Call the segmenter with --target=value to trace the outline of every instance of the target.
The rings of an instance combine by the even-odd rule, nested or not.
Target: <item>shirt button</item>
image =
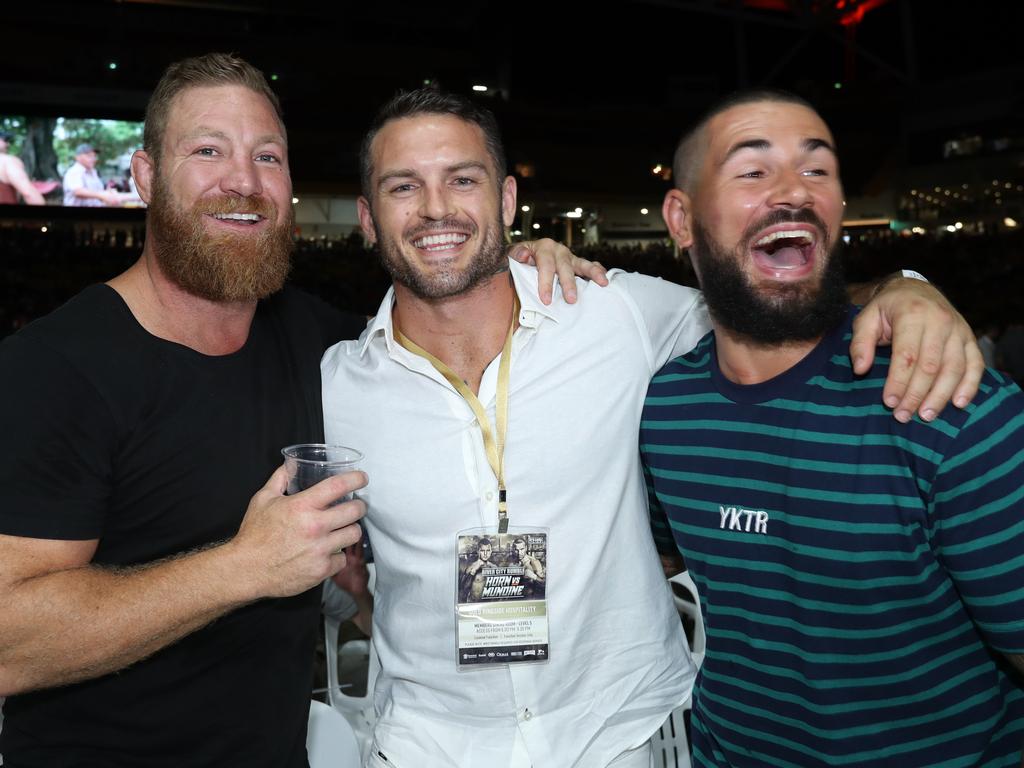
[[[488,490],[485,497],[487,501],[489,501],[493,500],[494,496],[493,492],[489,491]]]
[[[530,721],[533,715],[529,709],[524,709],[521,717],[523,721]]]

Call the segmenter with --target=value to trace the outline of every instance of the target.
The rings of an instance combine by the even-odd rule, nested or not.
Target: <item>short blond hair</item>
[[[171,103],[177,95],[188,88],[239,84],[267,98],[272,105],[283,134],[284,127],[279,99],[271,89],[261,71],[236,55],[229,53],[210,53],[175,62],[166,69],[151,96],[146,108],[143,139],[144,150],[159,164],[162,148],[162,143]]]

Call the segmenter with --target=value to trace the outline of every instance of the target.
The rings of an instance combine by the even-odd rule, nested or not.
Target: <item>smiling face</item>
[[[453,116],[429,114],[397,119],[385,124],[376,135],[371,147],[373,174],[370,185],[370,199],[359,198],[360,219],[365,235],[379,246],[381,258],[396,284],[423,299],[434,300],[462,294],[507,267],[502,238],[503,228],[511,223],[515,204],[515,183],[511,177],[499,181],[481,129],[476,125]]]
[[[845,311],[845,289],[835,242],[841,230],[843,196],[831,133],[816,112],[800,104],[772,101],[757,101],[732,107],[712,117],[703,130],[702,152],[690,194],[674,191],[666,200],[666,218],[681,245],[689,248],[715,322],[765,344],[816,338]],[[679,205],[674,229],[672,204]]]
[[[265,97],[243,86],[228,85],[185,89],[173,99],[164,133],[160,164],[142,161],[145,180],[139,190],[149,192],[149,224],[157,260],[166,275],[190,293],[215,301],[253,301],[280,290],[288,271],[293,221],[286,141],[272,106]]]

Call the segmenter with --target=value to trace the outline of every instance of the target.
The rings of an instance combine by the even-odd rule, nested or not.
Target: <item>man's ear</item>
[[[666,193],[662,208],[662,215],[671,237],[680,249],[687,249],[693,242],[692,219],[693,204],[689,194],[678,189],[673,188]]]
[[[360,196],[357,200],[357,210],[361,228],[365,238],[371,244],[376,244],[376,232],[373,221],[372,213],[369,202],[364,196]]]
[[[506,228],[511,226],[514,220],[516,212],[517,192],[517,184],[514,176],[507,176],[504,181],[502,187],[502,210],[503,222]]]
[[[153,185],[156,173],[156,167],[154,159],[144,150],[138,150],[133,153],[130,164],[131,174],[140,197],[147,205],[151,202]]]

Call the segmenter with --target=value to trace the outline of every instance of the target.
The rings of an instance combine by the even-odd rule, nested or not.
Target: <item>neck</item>
[[[758,384],[769,380],[791,369],[816,347],[822,337],[773,345],[761,345],[716,324],[714,328],[718,362],[721,372],[728,380],[741,385]]]
[[[406,337],[442,361],[467,383],[474,393],[478,392],[483,371],[500,354],[507,336],[515,295],[510,275],[504,270],[462,294],[437,300],[425,299],[414,294],[404,285],[394,283],[396,302],[393,317],[394,323]]]
[[[151,241],[147,240],[142,256],[132,267],[108,282],[122,297],[137,320],[145,330],[156,337],[181,344],[205,355],[226,355],[237,351],[246,343],[257,302],[216,302],[196,296],[183,290],[163,273],[156,259]]]

